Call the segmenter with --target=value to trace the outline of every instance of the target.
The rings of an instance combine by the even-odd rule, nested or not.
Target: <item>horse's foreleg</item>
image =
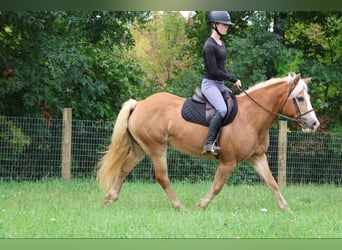
[[[116,178],[113,186],[106,194],[104,200],[104,206],[107,206],[114,202],[118,200],[121,189],[124,181],[126,177],[133,168],[142,160],[145,155],[145,154],[142,149],[138,146],[132,148],[132,149],[127,156],[123,164],[119,174]]]
[[[221,191],[228,177],[229,177],[236,165],[236,161],[228,165],[226,165],[220,162],[217,170],[215,174],[215,177],[210,190],[204,197],[200,199],[196,206],[199,208],[206,208],[214,197]]]
[[[183,209],[184,207],[180,200],[177,197],[170,185],[170,181],[168,175],[168,170],[167,165],[166,154],[165,156],[157,157],[156,158],[152,157],[150,158],[152,159],[155,172],[155,177],[167,195],[171,202],[174,208],[179,211]]]
[[[251,157],[247,162],[251,164],[261,178],[261,179],[265,181],[265,182],[272,192],[280,208],[284,210],[290,210],[287,203],[280,192],[279,187],[272,175],[271,171],[270,171],[266,155],[264,154],[262,154],[264,155]]]

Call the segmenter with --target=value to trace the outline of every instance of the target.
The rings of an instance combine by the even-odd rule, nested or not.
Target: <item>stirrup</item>
[[[216,156],[218,155],[221,150],[221,148],[220,147],[215,145],[215,143],[211,144],[208,144],[204,145],[203,149],[201,153],[201,154],[205,154],[210,153]]]

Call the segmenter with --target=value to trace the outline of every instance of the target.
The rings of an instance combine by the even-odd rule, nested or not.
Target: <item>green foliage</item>
[[[198,87],[200,87],[202,79],[200,75],[199,76],[198,71],[191,69],[184,69],[184,70],[176,74],[174,78],[166,82],[166,86],[165,89],[167,92],[175,94],[186,98],[191,96],[194,94],[194,90]]]
[[[133,58],[127,56],[127,51],[134,43],[129,27],[130,23],[136,20],[143,22],[149,15],[144,12],[96,12],[62,12],[40,11],[36,12],[19,11],[15,12],[1,12],[0,23],[0,40],[3,45],[0,49],[0,69],[3,73],[0,79],[0,113],[8,115],[39,115],[42,109],[53,117],[60,117],[63,108],[72,107],[74,118],[93,119],[113,118],[124,100],[130,95],[130,87],[137,84],[142,76],[142,70]]]
[[[283,49],[278,59],[275,63],[275,70],[278,72],[279,76],[285,76],[290,72],[300,72],[300,68],[301,66],[304,62],[303,57],[303,53],[299,50],[298,50],[290,48],[288,49]]]
[[[250,24],[247,28],[244,33],[239,36],[230,36],[228,49],[230,53],[229,56],[229,60],[228,69],[241,80],[245,86],[250,86],[275,76],[278,74],[277,70],[275,66],[277,64],[279,57],[283,54],[284,48],[278,35],[269,31],[270,27],[270,19],[262,12],[257,12],[250,16],[249,19]]]
[[[80,54],[87,54],[87,58],[82,61],[84,67],[78,71],[73,73],[77,65],[70,67],[70,74],[61,74],[69,76],[68,81],[60,80],[64,94],[61,93],[57,100],[60,108],[69,107],[73,107],[73,116],[76,118],[85,118],[93,120],[101,119],[112,119],[116,116],[116,112],[121,108],[121,104],[130,96],[132,96],[132,89],[134,85],[138,85],[143,73],[136,61],[132,58],[125,56],[124,52],[115,47],[111,50],[106,50],[96,47],[91,48],[89,47],[86,52]]]
[[[211,30],[209,25],[207,23],[207,17],[208,11],[196,11],[196,14],[190,19],[185,27],[186,33],[189,40],[188,45],[187,43],[187,48],[192,55],[194,55],[194,60],[197,60],[198,58],[202,58],[202,50],[204,43],[208,38],[211,34]],[[249,11],[239,12],[233,11],[230,13],[234,26],[229,26],[228,34],[235,36],[240,36],[244,34],[245,30],[248,26],[248,16],[252,13]],[[221,38],[227,43],[229,43],[230,39],[229,35]]]
[[[3,117],[0,116],[0,144],[3,152],[2,153],[0,159],[4,159],[8,156],[9,152],[16,153],[14,154],[19,154],[23,152],[25,148],[25,147],[29,146],[31,142],[29,137],[25,135],[20,127],[15,126],[11,120],[7,120]]]
[[[30,122],[23,122],[23,119],[15,119],[0,117],[0,124],[1,131],[0,136],[1,139],[0,144],[1,149],[0,166],[0,173],[1,179],[10,180],[38,180],[47,176],[60,176],[58,169],[60,164],[61,140],[61,127],[54,123],[49,127],[45,124],[43,119],[35,120],[31,118]]]
[[[317,110],[322,120],[322,130],[341,131],[341,127],[342,113],[340,109],[342,105],[342,101],[340,97],[342,93],[340,80],[342,77],[341,67],[342,69],[342,48],[341,43],[342,19],[341,12],[294,12],[288,22],[288,28],[286,32],[286,45],[289,49],[294,48],[298,51],[301,51],[303,63],[300,65],[299,72],[306,76],[312,76],[312,82],[309,86],[311,95],[311,100],[313,105]]]
[[[164,89],[165,83],[173,79],[180,72],[188,67],[188,53],[184,47],[187,42],[185,32],[185,21],[179,12],[172,11],[170,12],[153,12],[153,15],[150,21],[143,28],[141,25],[137,24],[133,26],[133,33],[136,40],[136,44],[134,51],[141,64],[144,68],[146,72],[144,79],[146,86],[154,86],[156,90]]]
[[[203,44],[210,34],[210,29],[206,22],[207,11],[198,11],[195,16],[187,20],[181,18],[179,13],[168,12],[150,19],[151,12],[108,11],[1,11],[0,24],[0,114],[16,116],[40,116],[44,114],[60,118],[63,107],[71,107],[75,118],[96,120],[105,119],[113,119],[124,101],[129,98],[141,99],[157,91],[167,91],[183,96],[191,95],[195,87],[199,86],[203,72],[202,51]],[[342,60],[341,31],[341,12],[301,12],[239,11],[230,13],[235,24],[229,30],[228,35],[224,37],[228,51],[227,69],[234,75],[241,79],[244,86],[247,87],[272,77],[283,76],[291,71],[300,72],[303,77],[312,77],[312,83],[309,87],[313,105],[320,117],[322,130],[341,131],[341,89],[340,85]],[[142,41],[140,49],[133,52],[134,44]],[[143,39],[138,41],[138,35],[150,38],[148,45]],[[143,49],[149,57],[141,58],[140,53]]]
[[[189,19],[188,23],[185,28],[187,36],[189,40],[187,47],[190,53],[196,58],[202,58],[202,50],[204,43],[209,36],[211,31],[209,26],[206,22],[207,12],[197,11],[195,15],[190,19]]]

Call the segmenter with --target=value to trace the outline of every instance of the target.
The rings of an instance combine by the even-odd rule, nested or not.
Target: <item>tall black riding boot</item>
[[[222,125],[223,119],[218,111],[217,111],[211,120],[210,119],[209,128],[207,140],[203,148],[202,153],[202,154],[211,153],[215,155],[216,155],[219,153],[220,149],[221,148],[215,145],[215,141],[217,136],[217,134]]]

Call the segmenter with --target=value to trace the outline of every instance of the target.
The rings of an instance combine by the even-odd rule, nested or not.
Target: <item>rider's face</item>
[[[217,28],[222,35],[228,34],[227,33],[228,29],[228,25],[227,24],[217,23]]]

